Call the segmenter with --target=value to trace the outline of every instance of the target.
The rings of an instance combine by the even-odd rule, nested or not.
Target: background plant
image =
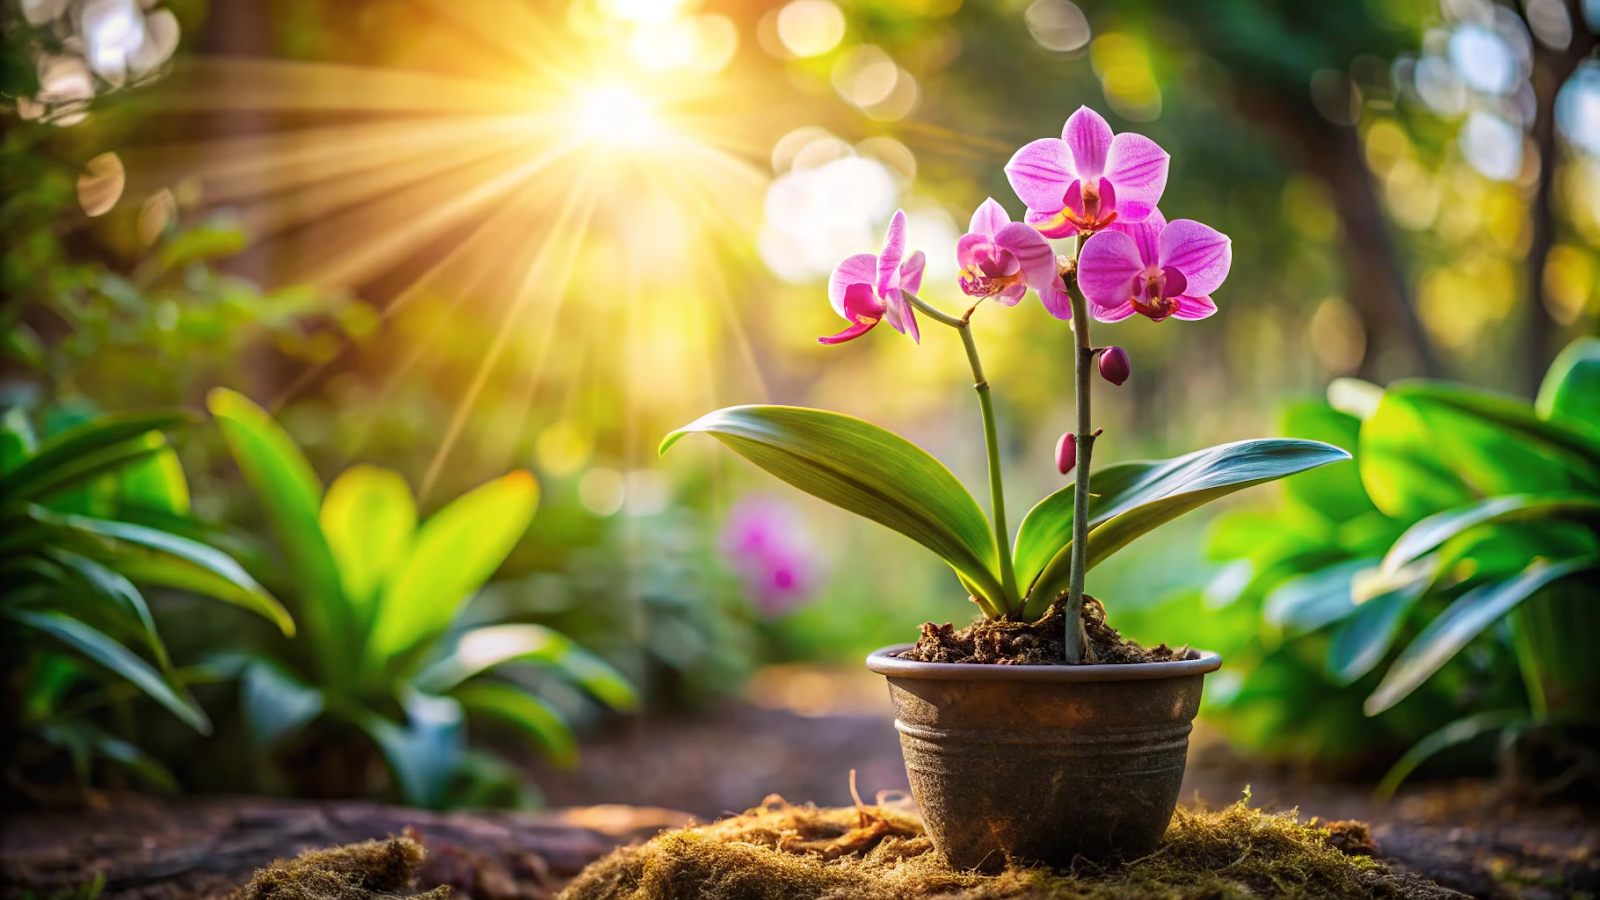
[[[129,413],[92,417],[39,440],[21,408],[12,408],[0,429],[0,528],[5,558],[0,573],[0,620],[4,621],[6,682],[18,688],[5,712],[7,739],[18,743],[7,783],[15,785],[32,782],[29,766],[39,761],[30,740],[66,753],[80,782],[89,782],[96,760],[119,766],[158,788],[175,787],[174,775],[123,735],[130,718],[122,712],[135,697],[149,698],[197,732],[210,734],[212,723],[191,694],[188,685],[209,675],[203,667],[173,663],[145,593],[149,588],[169,588],[203,595],[256,612],[291,637],[296,627],[286,611],[230,555],[191,536],[200,530],[190,515],[187,481],[164,432],[190,424],[190,417],[180,412]]]
[[[241,395],[220,389],[210,395],[209,406],[242,473],[265,507],[282,555],[286,596],[305,622],[306,637],[277,651],[244,653],[224,661],[238,670],[241,708],[254,743],[263,751],[301,738],[300,752],[339,752],[340,726],[355,727],[377,747],[407,803],[436,806],[445,802],[453,786],[465,797],[523,797],[514,769],[485,751],[466,749],[466,720],[497,720],[514,726],[558,762],[571,763],[575,744],[562,715],[536,694],[502,679],[516,663],[535,664],[573,682],[615,709],[631,710],[637,703],[633,688],[613,669],[552,629],[532,624],[497,624],[455,629],[464,606],[507,557],[534,517],[538,491],[531,474],[517,471],[472,490],[419,523],[415,498],[398,473],[357,465],[337,477],[326,492],[298,448],[269,415]],[[325,764],[310,770],[343,778],[348,774]]]

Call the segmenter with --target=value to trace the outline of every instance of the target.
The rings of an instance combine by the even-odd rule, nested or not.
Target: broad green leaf
[[[1457,536],[1473,528],[1489,523],[1539,520],[1543,519],[1600,520],[1600,494],[1581,494],[1563,493],[1548,495],[1514,494],[1494,497],[1433,515],[1415,524],[1396,541],[1383,560],[1383,571],[1393,572]]]
[[[87,511],[92,489],[107,476],[146,462],[169,449],[161,432],[149,432],[143,435],[109,446],[91,451],[38,474],[18,486],[16,492],[5,496],[1,502],[15,504],[33,501],[49,501],[58,508]]]
[[[1290,502],[1334,522],[1342,523],[1376,510],[1363,488],[1358,466],[1333,466],[1306,473],[1284,483],[1284,495]],[[1289,406],[1283,413],[1281,427],[1282,436],[1325,442],[1354,454],[1358,447],[1361,419],[1319,403],[1301,403]]]
[[[1362,480],[1375,505],[1390,516],[1409,522],[1461,505],[1502,494],[1600,490],[1600,449],[1570,427],[1538,419],[1528,404],[1499,396],[1431,382],[1406,382],[1387,391],[1376,413],[1362,425],[1359,459]]]
[[[212,728],[204,712],[182,686],[170,683],[155,668],[109,636],[66,614],[50,611],[0,609],[0,613],[27,627],[49,636],[75,650],[86,659],[108,670],[131,683],[200,733],[209,734]]]
[[[174,793],[179,790],[179,784],[171,772],[135,745],[109,734],[83,717],[77,717],[72,719],[50,722],[40,725],[37,732],[43,740],[65,751],[74,758],[75,766],[86,776],[90,758],[98,756],[118,764],[160,791]]]
[[[1075,491],[1073,485],[1068,485],[1047,496],[1032,508],[1020,524],[1015,541],[1014,562],[1018,583],[1025,591],[1054,555],[1071,541]],[[1095,498],[1120,493],[1156,463],[1116,465],[1104,468],[1091,476],[1091,507]]]
[[[0,478],[10,473],[25,460],[36,452],[37,444],[36,435],[24,409],[20,406],[12,406],[0,415]]]
[[[1527,710],[1513,709],[1480,713],[1459,719],[1429,734],[1410,748],[1388,771],[1374,790],[1375,797],[1386,800],[1392,796],[1407,776],[1428,759],[1442,751],[1471,741],[1483,735],[1530,723],[1534,720]]]
[[[46,552],[49,558],[75,574],[82,585],[135,624],[132,629],[155,657],[160,667],[164,669],[170,665],[169,657],[145,598],[128,578],[94,560],[61,548],[52,548]]]
[[[419,527],[409,555],[387,583],[379,603],[369,644],[369,662],[374,667],[443,633],[464,603],[495,573],[528,528],[537,507],[538,487],[531,473],[519,470],[487,483],[456,499]]]
[[[407,720],[404,726],[369,711],[359,716],[356,721],[377,743],[408,805],[436,808],[443,807],[450,781],[455,773],[464,749],[465,738],[462,706],[455,698],[433,696],[410,690],[401,700]]]
[[[260,407],[236,392],[218,388],[208,394],[208,405],[240,470],[266,510],[300,593],[298,609],[319,649],[331,665],[349,657],[357,636],[353,633],[336,563],[321,529],[319,516],[322,488],[308,461],[286,432]]]
[[[29,458],[0,478],[0,498],[13,498],[30,495],[30,484],[48,473],[102,450],[148,434],[174,428],[194,421],[192,416],[181,411],[126,413],[107,415],[73,427],[42,442]]]
[[[287,637],[295,635],[295,623],[285,609],[235,561],[226,554],[202,543],[164,531],[133,523],[53,513],[40,507],[32,507],[31,514],[34,519],[85,539],[96,549],[87,551],[135,581],[193,590],[250,610],[274,622]],[[106,550],[105,538],[114,543]],[[133,548],[117,547],[117,543],[129,545]]]
[[[1312,632],[1345,618],[1358,610],[1351,597],[1351,584],[1359,574],[1377,566],[1378,559],[1366,558],[1342,562],[1318,571],[1294,577],[1283,582],[1268,595],[1263,604],[1263,617],[1267,623],[1282,629],[1290,637]]]
[[[1333,632],[1325,665],[1328,676],[1342,686],[1352,684],[1377,666],[1393,644],[1407,615],[1432,582],[1432,573],[1419,573],[1413,580],[1358,603],[1353,614],[1345,618]]]
[[[1559,354],[1548,370],[1540,388],[1535,405],[1536,413],[1545,420],[1559,421],[1589,433],[1600,441],[1600,339],[1585,336],[1571,343]]]
[[[367,618],[385,577],[402,562],[411,546],[417,519],[416,503],[404,479],[397,472],[368,465],[356,465],[342,473],[331,485],[323,501],[320,514],[321,527],[338,566],[345,595],[362,619]]]
[[[509,684],[490,682],[479,682],[456,689],[452,695],[460,701],[468,714],[490,717],[513,725],[533,739],[553,762],[565,768],[576,763],[577,747],[570,728],[558,711],[537,696]]]
[[[1245,441],[1212,447],[1166,461],[1122,463],[1095,473],[1094,479],[1104,478],[1121,488],[1114,492],[1097,490],[1090,504],[1088,567],[1093,567],[1141,535],[1211,501],[1245,488],[1351,457],[1345,450],[1320,442],[1277,438]],[[1067,589],[1070,569],[1070,544],[1060,548],[1030,587],[1026,615],[1041,616],[1055,597]]]
[[[484,672],[509,662],[537,662],[555,668],[609,706],[620,711],[632,711],[638,707],[638,695],[624,676],[602,660],[580,647],[564,634],[541,625],[514,623],[475,628],[464,633],[449,654],[420,673],[415,680],[419,688],[435,693],[443,693]]]
[[[247,664],[240,676],[240,706],[253,743],[259,748],[266,749],[303,728],[323,711],[325,703],[322,691],[309,685],[274,661],[262,658]]]
[[[1600,566],[1600,559],[1589,557],[1554,563],[1538,560],[1513,578],[1480,586],[1459,597],[1437,618],[1433,620],[1401,654],[1363,706],[1369,715],[1375,715],[1389,708],[1409,694],[1436,672],[1480,632],[1512,611],[1525,599],[1546,585],[1564,577]]]
[[[146,459],[133,463],[120,472],[117,479],[119,508],[129,507],[172,516],[189,516],[191,508],[188,484],[176,452],[169,446],[165,446]]]
[[[663,453],[687,433],[707,433],[769,473],[803,491],[905,535],[935,553],[972,584],[998,609],[1006,610],[1015,604],[1006,596],[996,573],[998,551],[990,524],[972,496],[942,463],[903,437],[859,419],[828,411],[782,406],[742,406],[718,410],[666,436],[660,448]]]

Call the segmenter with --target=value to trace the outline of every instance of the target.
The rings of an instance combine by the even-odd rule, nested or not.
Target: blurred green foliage
[[[128,413],[92,417],[40,440],[20,408],[11,408],[0,427],[0,527],[5,562],[0,563],[0,621],[8,698],[3,722],[9,745],[7,787],[18,791],[51,778],[51,748],[66,755],[79,781],[90,781],[100,761],[125,770],[151,786],[170,789],[178,784],[169,769],[139,746],[116,735],[105,719],[123,715],[129,700],[143,695],[201,734],[210,734],[213,724],[189,691],[189,683],[211,677],[205,668],[174,664],[145,593],[151,588],[176,588],[249,609],[274,623],[286,636],[295,633],[290,615],[231,556],[195,537],[198,527],[190,515],[188,487],[180,463],[163,433],[190,423],[184,412]]]

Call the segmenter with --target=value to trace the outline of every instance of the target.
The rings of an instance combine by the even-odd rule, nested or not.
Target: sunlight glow
[[[579,114],[583,136],[587,139],[620,145],[643,145],[662,136],[664,127],[651,103],[634,91],[620,86],[608,86],[584,92],[581,96]]]

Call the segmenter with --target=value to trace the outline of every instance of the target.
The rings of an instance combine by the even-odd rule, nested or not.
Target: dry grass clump
[[[1243,802],[1217,812],[1177,812],[1162,847],[1147,857],[1104,869],[1087,864],[1069,873],[1011,866],[993,877],[950,869],[936,853],[916,818],[880,807],[833,809],[792,806],[773,796],[762,806],[714,824],[667,832],[642,845],[619,849],[588,867],[561,895],[561,900],[897,900],[944,898],[964,900],[1203,900],[1234,898],[1450,898],[1464,896],[1412,876],[1396,875],[1370,856],[1371,840],[1359,824],[1338,823],[1338,830],[1300,823],[1293,814],[1270,814],[1248,808]]]
[[[291,861],[278,860],[268,867],[257,870],[249,883],[230,894],[227,900],[390,900],[410,890],[414,884],[416,871],[427,852],[419,843],[407,836],[304,852]],[[409,900],[448,900],[451,888],[443,886],[413,896]]]

